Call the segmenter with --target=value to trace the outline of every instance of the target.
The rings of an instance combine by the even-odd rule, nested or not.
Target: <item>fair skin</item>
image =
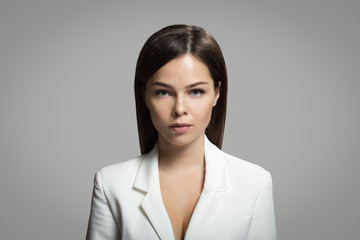
[[[204,139],[205,130],[210,120],[212,109],[216,104],[219,94],[218,89],[214,89],[214,84],[207,66],[190,54],[175,58],[166,64],[155,73],[147,83],[145,95],[145,102],[150,112],[153,123],[158,132],[159,156],[159,166],[160,186],[164,204],[171,222],[175,239],[184,239],[186,231],[196,204],[200,196],[203,187],[205,176]]]

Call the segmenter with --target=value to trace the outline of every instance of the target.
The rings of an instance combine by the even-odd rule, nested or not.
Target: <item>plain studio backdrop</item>
[[[126,160],[139,155],[133,84],[136,60],[143,44],[150,35],[164,26],[177,23],[199,25],[205,28],[217,39],[224,53],[229,75],[228,111],[223,151],[262,166],[271,172],[273,177],[275,206],[279,239],[359,239],[360,208],[359,204],[360,110],[360,1],[354,1],[216,1],[63,1],[28,1],[2,0],[0,4],[0,179],[0,239],[84,239],[89,215],[94,173],[101,167]]]

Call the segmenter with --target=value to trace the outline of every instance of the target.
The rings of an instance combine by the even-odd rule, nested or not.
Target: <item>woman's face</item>
[[[145,102],[150,112],[153,123],[158,132],[159,141],[178,146],[183,146],[192,143],[197,140],[202,140],[207,126],[210,120],[213,106],[215,106],[219,95],[219,91],[215,91],[213,80],[206,65],[201,62],[191,55],[187,54],[178,58],[173,59],[157,71],[146,84]]]

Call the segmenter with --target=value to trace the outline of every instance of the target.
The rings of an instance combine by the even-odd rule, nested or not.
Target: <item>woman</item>
[[[205,30],[197,26],[173,25],[164,28],[152,35],[142,48],[137,63],[135,77],[135,92],[138,130],[142,156],[124,162],[103,168],[96,175],[91,210],[87,235],[87,239],[250,239],[276,239],[276,231],[272,192],[272,181],[269,173],[260,167],[229,155],[221,151],[225,120],[227,92],[227,76],[225,63],[220,49],[214,38]]]

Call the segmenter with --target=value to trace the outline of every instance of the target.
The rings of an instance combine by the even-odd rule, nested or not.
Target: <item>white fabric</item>
[[[186,240],[212,239],[277,240],[272,190],[272,179],[270,173],[258,166],[229,155],[223,152],[214,145],[205,136],[205,153],[206,173],[203,191],[193,213],[185,236]],[[94,181],[94,188],[87,237],[90,240],[127,239],[131,240],[174,239],[171,223],[162,200],[160,188],[158,166],[158,150],[157,144],[151,152],[128,161],[106,167],[97,172]]]

